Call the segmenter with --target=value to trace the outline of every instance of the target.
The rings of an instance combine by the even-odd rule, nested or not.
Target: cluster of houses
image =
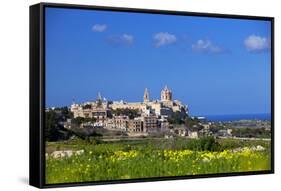
[[[211,135],[210,124],[206,123],[199,124],[204,127],[201,130],[193,131],[188,128],[184,125],[172,124],[167,120],[175,113],[183,117],[188,114],[188,107],[177,100],[172,100],[172,92],[166,85],[162,91],[161,90],[160,100],[149,100],[149,93],[147,89],[144,90],[143,102],[131,102],[117,101],[109,102],[99,94],[97,100],[80,104],[73,103],[70,108],[74,118],[79,118],[77,117],[95,119],[80,124],[80,128],[103,128],[111,130],[115,130],[128,132],[128,134],[140,134],[145,135],[151,132],[162,132],[167,135],[164,137],[168,138],[174,135],[183,136],[187,136],[191,138],[197,138],[202,135]],[[138,111],[138,115],[130,118],[128,115],[121,114],[117,115],[111,111],[118,110],[122,110],[126,109]],[[73,125],[70,118],[64,124],[64,128],[71,128]],[[225,136],[231,135],[230,130],[225,132],[219,132]]]
[[[168,119],[173,113],[177,112],[182,116],[186,115],[188,111],[187,106],[183,105],[180,101],[172,99],[172,91],[166,86],[161,92],[161,100],[149,100],[149,93],[147,89],[145,89],[143,98],[143,102],[132,102],[116,101],[110,102],[103,99],[99,93],[97,100],[92,102],[88,102],[80,104],[73,103],[71,106],[71,111],[73,114],[74,118],[82,117],[83,118],[91,118],[95,119],[95,122],[89,122],[81,124],[81,128],[90,126],[97,127],[102,127],[108,129],[114,130],[114,129],[127,131],[130,132],[141,132],[145,133],[150,131],[154,131],[168,129],[170,125]],[[133,118],[133,119],[126,115],[115,115],[110,112],[117,109],[122,110],[126,109],[138,111],[139,115]]]

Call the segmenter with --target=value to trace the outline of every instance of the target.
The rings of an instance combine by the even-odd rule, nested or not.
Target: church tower
[[[100,92],[99,91],[98,96],[96,102],[98,107],[101,107],[102,105],[102,97]]]
[[[149,102],[149,93],[147,88],[145,88],[143,99],[144,102]]]
[[[172,91],[168,89],[167,84],[161,92],[161,101],[172,101]]]

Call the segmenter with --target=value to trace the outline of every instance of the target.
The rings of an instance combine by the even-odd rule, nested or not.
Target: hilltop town
[[[97,127],[102,127],[108,129],[117,129],[122,130],[133,133],[133,132],[137,133],[155,131],[166,129],[172,125],[170,120],[175,114],[181,119],[185,118],[188,114],[188,108],[179,101],[172,98],[172,92],[166,85],[165,88],[161,91],[160,100],[150,100],[149,93],[148,89],[145,89],[143,97],[143,102],[108,101],[102,98],[99,93],[97,100],[93,102],[89,102],[78,104],[73,103],[71,106],[71,112],[73,112],[73,118],[89,118],[93,119],[85,123],[80,124],[81,128],[88,126]]]
[[[135,137],[153,136],[169,138],[176,136],[194,138],[198,138],[203,136],[232,137],[236,136],[241,137],[269,137],[271,125],[269,121],[261,121],[251,120],[245,121],[217,122],[211,122],[201,117],[191,117],[189,114],[188,106],[183,104],[178,100],[174,100],[172,90],[165,86],[160,93],[160,99],[151,99],[147,87],[144,91],[142,102],[110,101],[102,97],[100,93],[95,101],[80,103],[72,103],[71,107],[61,108],[46,109],[48,115],[51,111],[55,112],[57,121],[52,121],[46,124],[56,125],[75,132],[79,129],[85,130],[86,134],[92,135],[100,134],[101,136],[108,135],[116,137],[124,136]],[[64,130],[58,128],[56,138]],[[47,121],[53,118],[48,116]]]

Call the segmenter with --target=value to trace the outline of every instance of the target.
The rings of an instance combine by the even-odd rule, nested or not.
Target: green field
[[[91,142],[78,140],[74,141],[60,142],[48,142],[46,145],[46,152],[49,153],[46,162],[46,184],[109,180],[142,178],[171,176],[178,176],[202,174],[222,173],[252,171],[270,170],[270,142],[262,141],[218,140],[215,144],[198,140],[187,141],[187,139],[146,139],[139,141]],[[49,155],[56,150],[85,150],[81,155],[73,155],[70,157],[54,158]],[[256,145],[262,146],[263,150],[255,150]]]

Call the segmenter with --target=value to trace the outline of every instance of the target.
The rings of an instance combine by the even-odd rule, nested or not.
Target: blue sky
[[[270,113],[270,102],[271,96],[270,91],[270,65],[271,61],[270,46],[270,21],[231,19],[151,14],[149,14],[54,8],[46,8],[46,107],[70,105],[74,97],[77,103],[96,99],[97,93],[101,92],[102,96],[110,100],[142,101],[144,89],[148,88],[151,99],[160,99],[160,91],[166,84],[173,92],[173,98],[179,100],[188,105],[191,115],[239,114]]]

